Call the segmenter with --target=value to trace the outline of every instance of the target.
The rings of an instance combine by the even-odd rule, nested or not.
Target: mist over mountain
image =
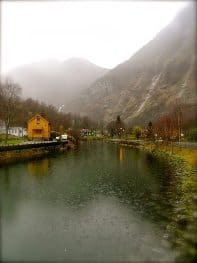
[[[170,24],[157,34],[155,38],[137,52],[128,60],[111,70],[105,69],[97,66],[84,59],[76,58],[72,58],[63,62],[56,60],[51,60],[24,66],[12,70],[8,74],[13,80],[20,84],[23,89],[23,96],[37,99],[56,106],[65,105],[65,110],[86,115],[94,119],[103,121],[106,123],[115,119],[117,115],[120,115],[122,120],[132,124],[142,124],[150,120],[155,120],[164,113],[168,112],[177,100],[192,105],[196,104],[196,6],[195,2],[188,4],[176,17]]]
[[[155,119],[167,111],[174,105],[176,100],[192,105],[196,103],[196,32],[196,3],[190,3],[181,11],[171,23],[158,34],[155,38],[142,48],[127,61],[119,65],[97,80],[88,89],[81,93],[79,97],[72,106],[72,111],[79,111],[92,117],[98,119],[108,122],[115,119],[118,114],[128,123],[137,123],[141,124]]]
[[[23,92],[23,97],[31,97],[40,101],[57,106],[64,104],[66,110],[67,103],[74,98],[80,92],[87,88],[98,78],[104,75],[108,70],[100,67],[93,64],[87,60],[79,58],[72,58],[62,62],[60,62],[57,60],[52,60],[35,63],[29,65],[25,65],[14,69],[7,74],[11,79],[21,85]]]

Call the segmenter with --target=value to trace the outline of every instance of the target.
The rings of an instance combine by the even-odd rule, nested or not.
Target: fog
[[[1,70],[4,73],[15,67],[25,64],[52,59],[62,61],[72,57],[79,57],[87,59],[101,67],[108,68],[113,68],[118,64],[131,57],[137,50],[148,42],[164,27],[174,18],[177,12],[185,6],[186,2],[182,1],[159,1],[155,2],[113,1],[84,1],[80,2],[74,1],[58,1],[54,2],[40,1],[1,1]]]

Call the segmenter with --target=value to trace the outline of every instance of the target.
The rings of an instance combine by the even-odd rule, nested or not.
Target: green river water
[[[169,222],[173,207],[173,203],[176,197],[176,182],[168,167],[157,163],[145,153],[118,145],[105,143],[84,143],[80,145],[79,149],[37,160],[22,162],[0,168],[1,218],[1,254],[2,260],[10,261],[29,262],[41,261],[50,262],[66,261],[73,262],[144,262],[151,261],[160,262],[164,261],[172,262],[175,254],[166,238],[166,228]]]

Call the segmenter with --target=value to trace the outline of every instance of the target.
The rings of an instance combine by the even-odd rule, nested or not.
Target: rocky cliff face
[[[122,119],[129,123],[141,124],[150,120],[153,120],[169,110],[174,104],[176,100],[182,101],[188,104],[196,104],[196,50],[195,46],[196,38],[196,5],[193,3],[184,8],[178,15],[175,20],[159,33],[154,39],[141,49],[127,61],[118,66],[93,83],[90,88],[81,94],[80,98],[73,102],[72,109],[77,110],[94,118],[101,119],[108,122],[120,115]]]

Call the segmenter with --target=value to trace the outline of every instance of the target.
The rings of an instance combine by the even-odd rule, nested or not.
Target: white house
[[[1,119],[0,121],[0,134],[5,134],[6,132],[5,124]]]
[[[22,137],[27,135],[27,129],[22,127],[10,127],[8,131],[8,134],[19,137]],[[6,129],[5,124],[1,119],[0,122],[0,134],[4,134],[6,133]]]
[[[10,127],[8,133],[8,134],[19,137],[27,136],[27,129],[22,127]]]

